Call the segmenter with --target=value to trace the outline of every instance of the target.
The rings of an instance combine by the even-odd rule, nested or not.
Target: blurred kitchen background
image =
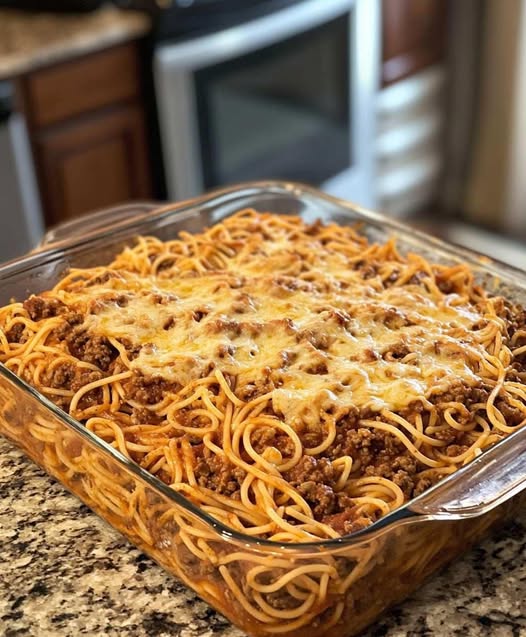
[[[221,186],[247,180],[277,178],[307,182],[333,194],[404,219],[438,235],[526,269],[526,116],[526,1],[517,0],[116,0],[112,3],[93,0],[0,0],[0,261],[12,258],[35,246],[46,229],[97,209],[137,200],[181,200]]]

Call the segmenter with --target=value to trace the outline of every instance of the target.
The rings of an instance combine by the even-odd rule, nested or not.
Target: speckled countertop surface
[[[102,635],[136,637],[240,637],[244,635],[181,584],[133,547],[52,479],[48,477],[9,442],[0,436],[0,636],[67,637]],[[519,637],[526,636],[526,510],[516,519],[422,588],[417,594],[382,618],[362,637]]]
[[[25,12],[8,9],[0,9],[0,79],[11,78],[39,67],[103,48],[144,35],[150,29],[150,20],[144,13],[121,11],[108,5],[98,10],[90,13],[68,14],[58,14],[35,12]]]

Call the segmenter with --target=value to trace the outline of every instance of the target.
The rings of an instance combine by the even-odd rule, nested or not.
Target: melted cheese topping
[[[454,294],[444,295],[416,283],[387,287],[372,284],[349,265],[349,256],[337,247],[324,248],[318,241],[299,250],[295,238],[264,240],[223,260],[220,268],[163,277],[118,269],[118,275],[103,283],[86,286],[80,291],[59,291],[66,304],[88,307],[85,327],[92,333],[103,335],[134,347],[139,352],[131,361],[131,368],[143,374],[157,376],[182,386],[207,374],[215,367],[237,378],[236,390],[272,390],[273,409],[289,423],[299,418],[319,420],[321,409],[350,407],[399,410],[439,389],[459,380],[471,385],[478,383],[485,350],[472,333],[472,326],[483,317],[470,303]]]

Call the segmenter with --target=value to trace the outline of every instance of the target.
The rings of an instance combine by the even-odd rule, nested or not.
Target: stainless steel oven
[[[306,182],[364,205],[374,205],[373,171],[374,141],[374,109],[379,67],[379,0],[303,0],[239,24],[202,35],[196,34],[183,40],[158,42],[154,55],[154,72],[161,138],[168,195],[174,199],[192,197],[207,189],[241,181],[276,178]]]

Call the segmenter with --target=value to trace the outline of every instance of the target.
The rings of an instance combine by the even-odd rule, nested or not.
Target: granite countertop
[[[150,19],[145,13],[123,11],[110,6],[105,6],[98,10],[90,13],[70,14],[58,14],[39,12],[25,12],[9,9],[0,9],[0,80],[17,76],[41,66],[60,61],[142,36],[148,32],[151,26]]]
[[[113,530],[59,484],[44,473],[9,442],[0,436],[0,634],[6,637],[69,637],[102,635],[136,637],[244,637],[242,633]],[[429,582],[407,601],[386,615],[365,633],[362,637],[526,637],[526,511],[521,512],[516,519]]]

